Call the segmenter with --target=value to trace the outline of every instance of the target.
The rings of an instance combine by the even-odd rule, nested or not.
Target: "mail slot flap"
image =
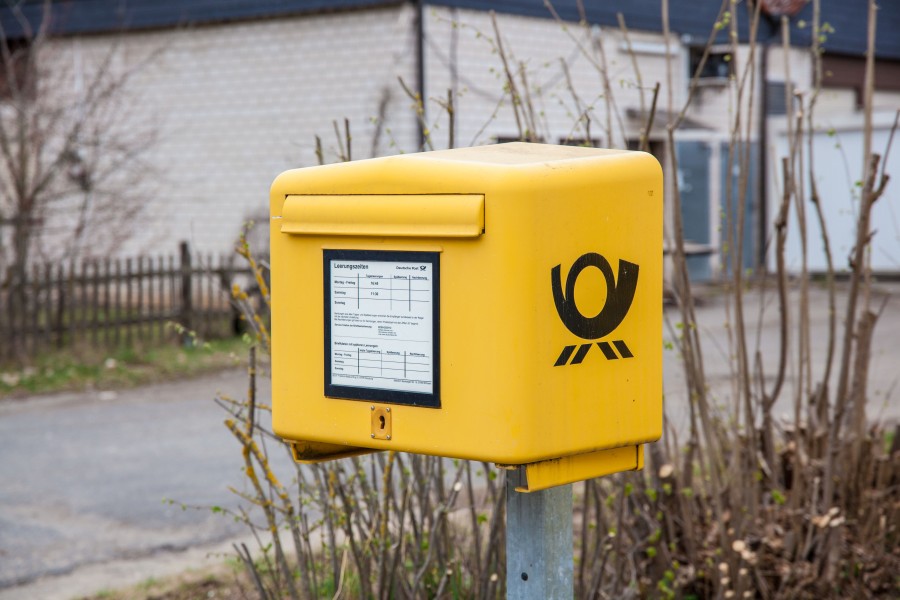
[[[484,196],[479,194],[437,194],[433,195],[288,195],[283,206],[281,233],[304,235],[334,235],[392,237],[435,237],[476,238],[484,233]]]

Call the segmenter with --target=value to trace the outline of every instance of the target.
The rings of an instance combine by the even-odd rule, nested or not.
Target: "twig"
[[[503,65],[507,88],[511,97],[514,116],[520,141],[526,139],[526,133],[523,127],[520,111],[521,97],[517,89],[516,83],[509,65],[498,26],[495,12],[491,9],[490,16],[495,35],[495,41],[499,56]]]
[[[651,103],[651,107],[647,119],[645,126],[642,129],[640,136],[640,149],[645,152],[650,152],[649,137],[651,133],[654,123],[658,98],[660,88],[660,84],[658,81],[655,85]]]
[[[319,166],[324,165],[324,157],[321,138],[317,135],[315,135],[315,153]]]
[[[639,98],[641,114],[644,114],[646,109],[642,76],[637,57],[632,45],[629,31],[626,25],[625,18],[621,12],[616,12],[617,20],[624,39],[626,44],[627,51],[632,63],[632,67],[635,74],[636,83],[639,93]],[[655,94],[658,94],[659,84],[657,82]]]
[[[403,78],[398,76],[398,81],[406,95],[414,102],[414,109],[423,134],[424,147],[419,150],[435,150],[431,141],[430,131],[425,120],[424,100],[419,92],[415,92],[408,87]]]
[[[430,564],[433,553],[437,544],[437,535],[441,528],[439,525],[442,520],[446,518],[446,514],[450,507],[454,504],[460,488],[459,484],[462,471],[458,469],[450,494],[447,499],[446,502],[437,506],[432,516],[432,526],[429,538],[428,551],[416,574],[412,589],[413,595],[415,598],[422,580]]]
[[[346,548],[345,548],[342,555],[341,565],[340,570],[340,574],[336,591],[333,597],[333,600],[338,600],[341,596],[343,592],[343,588],[345,579],[346,569],[348,562],[348,552]]]
[[[260,600],[268,600],[270,596],[264,586],[260,578],[259,573],[253,561],[246,544],[242,543],[239,548],[237,544],[232,544],[240,559],[245,566],[246,570],[252,575]]]

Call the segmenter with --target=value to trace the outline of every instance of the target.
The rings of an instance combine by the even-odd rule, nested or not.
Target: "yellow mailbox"
[[[271,187],[272,368],[274,430],[291,443],[297,460],[316,461],[378,450],[393,450],[493,462],[503,466],[526,466],[525,492],[642,466],[642,444],[659,439],[662,425],[662,174],[658,162],[647,153],[534,144],[514,143],[407,155],[287,171]]]

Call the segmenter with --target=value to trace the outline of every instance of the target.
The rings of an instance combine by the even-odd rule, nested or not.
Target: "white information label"
[[[392,391],[430,394],[434,393],[434,337],[433,306],[434,275],[432,263],[331,259],[329,267],[330,287],[331,385]]]

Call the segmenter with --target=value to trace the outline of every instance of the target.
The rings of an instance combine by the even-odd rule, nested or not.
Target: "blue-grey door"
[[[721,215],[721,238],[720,249],[723,272],[730,274],[734,258],[732,250],[729,246],[729,225],[734,244],[738,243],[738,208],[741,198],[739,193],[742,171],[740,164],[741,145],[735,145],[731,158],[731,179],[729,183],[729,143],[723,143],[720,152],[720,170],[722,194],[720,199]],[[756,264],[757,243],[756,230],[758,203],[758,143],[754,142],[743,146],[744,150],[749,150],[748,167],[745,174],[746,182],[744,201],[745,211],[743,233],[741,264],[744,269],[752,269]]]
[[[686,260],[689,275],[692,281],[709,281],[712,276],[709,248],[711,242],[710,191],[710,160],[711,150],[708,143],[699,141],[676,141],[676,154],[678,165],[677,181],[680,192],[682,221],[687,254]]]

